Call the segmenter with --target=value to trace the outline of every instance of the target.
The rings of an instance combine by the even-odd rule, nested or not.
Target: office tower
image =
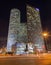
[[[10,13],[10,17],[9,24],[8,34],[7,47],[7,51],[11,51],[11,46],[17,42],[17,33],[20,31],[18,30],[19,28],[20,23],[19,25],[20,22],[20,11],[17,9],[12,9]]]
[[[42,35],[42,30],[40,18],[39,11],[39,9],[31,7],[32,6],[27,5],[26,7],[27,17],[27,22],[21,23],[20,20],[20,11],[17,9],[12,9],[10,15],[9,25],[8,34],[7,47],[7,51],[12,51],[12,45],[15,49],[16,46],[18,52],[15,53],[20,53],[20,49],[23,51],[21,48],[23,48],[24,47],[25,49],[25,45],[22,43],[28,43],[29,50],[31,51],[31,48],[33,51],[33,49],[36,45],[37,49],[42,50],[44,49],[42,48],[44,45],[44,41]],[[16,42],[17,42],[17,43],[16,44]],[[20,43],[21,43],[21,44],[20,45]],[[32,46],[32,44],[33,44],[33,45]],[[32,47],[33,47],[33,48],[32,49]]]
[[[36,45],[38,49],[42,49],[42,47],[44,44],[43,38],[42,35],[42,30],[40,18],[39,11],[39,9],[32,7],[28,5],[27,6],[26,8],[27,12],[27,26],[28,38],[28,42],[30,42],[34,44],[35,47]]]
[[[20,11],[18,9],[12,9],[10,14],[9,29],[8,29],[7,51],[12,51],[12,46],[16,47],[17,46],[17,43],[27,43],[27,26],[26,23],[22,23],[20,22]],[[18,42],[16,43],[16,42]],[[21,44],[20,44],[21,45]],[[15,45],[16,45],[16,46]]]

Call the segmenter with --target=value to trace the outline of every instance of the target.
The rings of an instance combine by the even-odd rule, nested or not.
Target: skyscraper
[[[44,45],[44,41],[42,35],[42,30],[40,18],[39,9],[31,7],[32,6],[27,5],[26,7],[27,17],[27,22],[21,23],[20,20],[21,19],[20,16],[20,11],[17,9],[12,9],[10,15],[9,25],[8,34],[7,47],[7,51],[11,51],[12,45],[14,45],[16,42],[21,43],[28,43],[26,42],[30,43],[30,42],[33,43],[33,46],[38,46],[36,47],[40,50],[43,50],[42,46]],[[30,45],[28,45],[32,47],[31,43]],[[19,44],[18,45],[19,47]],[[21,45],[21,44],[20,43],[20,45]]]
[[[44,44],[43,38],[42,35],[42,30],[40,18],[39,9],[32,7],[28,5],[27,6],[27,10],[26,8],[27,12],[27,26],[28,38],[28,42],[31,42],[32,43],[40,49],[42,49],[42,47]]]
[[[15,43],[17,40],[17,33],[20,31],[18,31],[20,20],[20,11],[17,9],[12,9],[10,15],[9,25],[8,34],[7,47],[7,51],[11,51],[11,47],[14,43],[15,45]]]
[[[22,42],[26,43],[27,41],[27,27],[26,23],[21,23],[20,20],[20,11],[17,9],[12,9],[10,15],[9,25],[8,34],[7,47],[7,51],[11,51],[12,45],[13,45],[17,42],[20,43],[24,43]]]

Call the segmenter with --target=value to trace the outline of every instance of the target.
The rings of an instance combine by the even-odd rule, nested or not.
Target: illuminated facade
[[[38,49],[42,49],[42,47],[44,44],[43,38],[42,35],[42,30],[40,18],[39,11],[39,9],[28,6],[27,7],[27,25],[28,37],[28,42],[30,42],[34,44],[35,47],[36,45]]]
[[[17,38],[18,42],[23,43],[23,42],[26,43],[28,39],[27,38],[27,27],[26,23],[20,23],[20,25],[18,29],[19,29],[19,32],[17,34]]]
[[[10,15],[9,27],[8,34],[7,47],[7,51],[11,51],[11,47],[13,43],[14,45],[17,40],[17,36],[19,25],[18,23],[20,23],[20,11],[17,9],[12,9]]]
[[[33,44],[33,49],[31,44],[28,44],[28,47],[30,47],[30,48],[27,48],[31,50],[32,49],[33,50],[34,46],[37,46],[37,48],[41,50],[41,49],[44,49],[42,47],[44,45],[43,37],[42,37],[41,33],[42,33],[42,28],[41,28],[41,21],[40,21],[39,9],[36,8],[34,8],[27,5],[26,9],[28,10],[26,12],[27,12],[27,22],[23,23],[20,22],[20,11],[18,9],[12,9],[10,14],[10,21],[9,21],[8,40],[7,40],[7,51],[12,51],[12,45],[14,45],[17,41],[19,44],[17,45],[17,52],[16,53],[20,53],[19,51],[20,51],[21,48],[24,46],[24,47],[27,46],[25,44],[21,45],[22,43],[32,43]],[[18,47],[20,47],[18,48]],[[21,44],[20,43],[21,43]],[[20,45],[20,46],[19,45]],[[19,49],[20,48],[20,49]],[[23,50],[22,51],[23,51]]]
[[[24,42],[25,44],[27,41],[27,27],[26,23],[20,23],[20,11],[17,9],[12,9],[10,15],[9,27],[8,34],[7,47],[7,51],[12,51],[12,44],[13,46],[16,42],[20,43]]]

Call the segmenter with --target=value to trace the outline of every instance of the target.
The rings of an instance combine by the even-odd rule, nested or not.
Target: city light
[[[47,36],[47,33],[42,34],[45,36]]]
[[[43,34],[44,37],[47,37],[48,35],[47,31],[46,33],[45,31]]]
[[[47,41],[49,40],[47,40],[49,35],[48,32],[44,32],[43,34],[44,40],[46,51],[47,53],[48,51],[47,43],[49,43]]]

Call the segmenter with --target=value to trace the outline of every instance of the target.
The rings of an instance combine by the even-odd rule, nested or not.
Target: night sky
[[[40,12],[41,21],[42,25],[43,31],[48,30],[50,33],[51,31],[51,2],[50,2],[46,0],[45,1],[41,0],[25,0],[27,1],[21,0],[16,0],[18,1],[15,0],[13,1],[0,1],[0,37],[4,36],[7,37],[8,31],[9,19],[10,15],[10,11],[12,8],[16,8],[20,9],[21,13],[21,22],[26,22],[26,4],[28,4],[34,7],[35,7],[39,8]]]

